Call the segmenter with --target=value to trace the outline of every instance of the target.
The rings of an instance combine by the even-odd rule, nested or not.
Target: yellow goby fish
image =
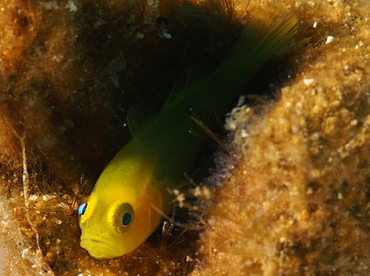
[[[175,188],[180,184],[181,177],[192,163],[202,147],[203,141],[188,132],[198,127],[191,117],[195,114],[202,120],[208,118],[211,111],[223,116],[229,106],[264,63],[283,47],[296,33],[298,24],[297,17],[287,14],[271,24],[262,24],[258,27],[246,28],[228,55],[218,68],[209,74],[195,72],[187,81],[177,81],[171,91],[170,95],[159,114],[146,119],[143,113],[128,112],[128,123],[133,139],[120,150],[103,171],[98,180],[87,202],[78,207],[79,222],[82,233],[80,245],[94,258],[115,258],[131,252],[137,248],[155,231],[163,217],[159,210],[166,214],[171,208],[171,199],[167,190]],[[207,127],[211,128],[215,126],[216,120],[206,122]]]

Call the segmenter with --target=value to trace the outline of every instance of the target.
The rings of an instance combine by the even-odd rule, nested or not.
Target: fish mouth
[[[82,238],[80,242],[81,247],[88,251],[89,255],[97,259],[101,259],[114,258],[122,256],[122,249],[117,246],[113,246],[104,241],[93,238]]]

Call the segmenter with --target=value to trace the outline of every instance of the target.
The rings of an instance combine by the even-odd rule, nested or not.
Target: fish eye
[[[135,219],[134,209],[133,209],[132,205],[126,202],[117,202],[117,204],[113,204],[108,212],[107,217],[107,219],[111,225],[115,228],[116,231],[122,234],[129,230],[131,226]]]
[[[132,217],[131,213],[127,212],[122,216],[122,224],[125,228],[126,227],[130,225],[132,221]]]
[[[120,231],[126,231],[127,229],[132,223],[134,219],[134,211],[132,205],[128,203],[123,203],[119,205],[118,205],[115,211],[115,222],[118,227],[119,224]]]
[[[82,204],[78,207],[78,208],[77,212],[79,216],[83,215],[85,212],[87,207],[87,203],[86,202]]]

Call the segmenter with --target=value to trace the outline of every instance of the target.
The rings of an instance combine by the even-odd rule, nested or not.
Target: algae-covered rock
[[[311,10],[306,12],[306,21],[313,22],[310,32],[315,31],[323,32],[321,41],[312,42],[299,57],[301,63],[295,77],[280,91],[278,100],[261,107],[243,107],[233,110],[227,124],[233,130],[236,158],[222,159],[230,168],[226,179],[216,182],[218,186],[207,209],[208,217],[206,230],[201,234],[200,249],[205,261],[190,275],[368,275],[370,263],[369,252],[370,200],[369,196],[370,158],[370,97],[369,90],[370,78],[369,45],[368,4],[359,2],[347,5],[338,1],[324,2],[310,2]],[[329,7],[336,8],[338,13],[334,16],[328,12]]]

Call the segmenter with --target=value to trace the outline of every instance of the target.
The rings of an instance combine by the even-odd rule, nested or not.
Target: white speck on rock
[[[334,36],[327,36],[327,38],[325,44],[329,44],[330,43],[334,40]]]
[[[303,81],[306,86],[307,86],[311,85],[314,81],[316,79],[312,78],[308,78],[310,79],[304,79]]]
[[[68,2],[65,7],[71,11],[71,12],[75,12],[79,9],[77,7],[72,0],[68,1]]]
[[[140,32],[137,32],[136,37],[137,39],[141,39],[144,38],[144,34]]]

